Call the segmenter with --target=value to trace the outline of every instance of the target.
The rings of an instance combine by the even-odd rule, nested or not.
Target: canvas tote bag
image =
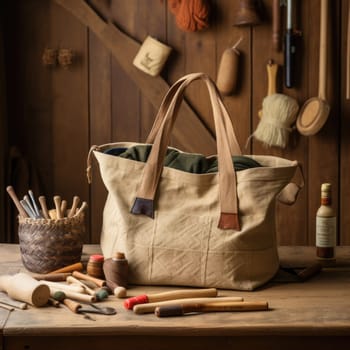
[[[262,165],[235,172],[231,156],[242,155],[231,122],[214,83],[205,73],[192,73],[178,80],[169,90],[162,103],[147,141],[152,146],[147,161],[128,159],[106,153],[110,149],[127,149],[144,145],[139,143],[124,142],[92,147],[88,159],[88,171],[91,167],[91,154],[95,156],[98,162],[102,179],[108,191],[108,196],[105,204],[101,237],[101,247],[105,258],[111,257],[116,251],[124,252],[129,262],[129,282],[134,284],[209,287],[244,290],[252,290],[270,280],[279,268],[275,226],[275,207],[276,197],[292,178],[298,165],[297,162],[273,156],[246,156]],[[162,166],[167,151],[172,128],[186,87],[197,78],[205,82],[210,96],[216,131],[218,172],[199,174]],[[185,156],[189,154],[178,151]]]

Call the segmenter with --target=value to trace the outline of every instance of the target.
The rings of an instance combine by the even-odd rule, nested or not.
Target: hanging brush
[[[295,122],[299,108],[297,101],[292,97],[276,92],[276,80],[278,68],[277,64],[270,60],[267,65],[268,81],[268,94],[263,100],[261,115],[261,119],[253,135],[258,140],[269,146],[275,146],[285,148],[288,142],[290,132],[293,130],[291,126]]]

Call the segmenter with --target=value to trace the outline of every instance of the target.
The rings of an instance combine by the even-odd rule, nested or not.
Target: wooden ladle
[[[316,134],[323,126],[327,120],[330,110],[330,106],[326,100],[326,79],[327,57],[327,43],[328,9],[328,0],[321,0],[321,9],[320,32],[320,45],[319,68],[319,80],[318,97],[311,98],[306,101],[301,109],[296,123],[298,131],[303,135],[308,136]]]

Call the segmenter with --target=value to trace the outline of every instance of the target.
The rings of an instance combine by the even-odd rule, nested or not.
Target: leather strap
[[[155,137],[164,118],[171,102],[182,83],[187,79],[188,75],[181,78],[172,85],[163,99],[163,100],[157,114],[151,130],[147,138],[146,143],[153,144]],[[241,155],[242,153],[241,149],[234,131],[230,117],[221,99],[219,91],[215,88],[219,98],[219,104],[224,116],[224,123],[230,146],[231,154],[234,155]],[[176,112],[173,118],[173,124],[176,119],[178,114],[177,112],[184,97],[184,90],[179,97],[176,102],[177,105],[175,109]]]
[[[236,176],[232,160],[233,150],[241,154],[236,138],[234,136],[235,142],[230,142],[227,134],[233,133],[233,128],[227,112],[224,107],[214,83],[212,81],[209,76],[203,73],[192,73],[182,78],[174,84],[175,88],[166,96],[160,109],[161,113],[157,116],[154,128],[152,129],[155,134],[154,141],[151,152],[145,165],[144,171],[134,204],[130,212],[136,214],[143,214],[154,218],[154,199],[163,167],[163,163],[167,148],[169,144],[171,133],[178,110],[183,97],[184,91],[188,85],[194,81],[199,79],[204,81],[208,89],[213,111],[217,141],[219,175],[220,206],[221,214],[218,227],[224,229],[232,229],[239,230],[238,209],[238,203],[236,183]]]

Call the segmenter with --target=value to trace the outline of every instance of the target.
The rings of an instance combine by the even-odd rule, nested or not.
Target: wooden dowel
[[[96,295],[96,292],[92,289],[90,288],[74,277],[73,276],[69,276],[68,278],[67,276],[67,283],[69,283],[73,288],[74,284],[76,284],[82,288],[84,292],[85,292],[90,295]]]
[[[66,200],[62,200],[60,209],[61,211],[62,218],[63,217],[67,216],[65,215],[67,208],[67,202]]]
[[[80,271],[84,268],[82,263],[81,262],[77,262],[79,263],[72,264],[62,268],[56,270],[49,273],[50,274],[64,273],[76,271]]]
[[[86,274],[81,273],[77,271],[73,271],[72,275],[78,279],[80,279],[94,282],[98,287],[102,287],[106,286],[106,282],[107,281],[96,278],[95,278]]]
[[[80,302],[89,303],[96,302],[97,298],[94,296],[86,294],[73,292],[66,290],[65,291],[51,287],[50,290],[50,295],[55,298],[55,295],[57,292],[64,293],[65,296],[69,298]]]
[[[14,309],[15,308],[6,304],[4,304],[0,302],[0,308],[2,308],[9,311],[13,311]]]
[[[74,313],[78,313],[78,311],[82,306],[82,305],[70,299],[66,298],[64,299],[63,300],[63,304],[70,310]]]
[[[183,305],[179,304],[175,304],[171,305],[158,307],[155,309],[155,313],[158,317],[179,316],[184,315],[188,313],[199,312],[232,312],[255,311],[264,311],[268,310],[268,303],[264,301],[259,301],[255,302],[220,302],[198,303],[194,303]]]
[[[6,190],[13,201],[21,217],[22,216],[24,218],[28,218],[29,216],[24,209],[20,203],[20,202],[12,186],[7,186]]]
[[[78,210],[74,215],[74,216],[78,216],[82,214],[82,213],[87,207],[87,202],[83,202],[81,206]]]
[[[40,196],[39,198],[39,202],[41,206],[42,212],[43,215],[45,219],[50,219],[49,213],[47,207],[46,202],[46,198],[44,196]]]
[[[61,197],[57,195],[55,196],[54,197],[54,202],[56,210],[56,213],[57,219],[62,219],[61,206]]]
[[[61,282],[66,281],[67,277],[72,275],[68,272],[66,273],[61,273],[43,274],[32,274],[32,277],[36,279],[37,280],[43,280],[57,282]]]
[[[244,298],[240,297],[211,297],[205,298],[195,298],[183,299],[171,300],[159,302],[135,305],[133,308],[134,313],[137,314],[153,313],[157,307],[172,305],[176,302],[178,304],[184,305],[196,303],[217,302],[242,302]]]
[[[63,283],[48,281],[43,280],[42,282],[51,288],[55,288],[53,289],[58,290],[65,292],[68,291],[76,293],[80,293],[84,294],[85,293],[85,289],[82,286],[78,285],[63,284]]]
[[[188,298],[209,297],[217,297],[217,290],[214,288],[210,288],[208,289],[180,290],[176,290],[172,291],[153,294],[147,295],[141,295],[129,298],[124,301],[124,307],[127,309],[133,309],[134,305],[140,304],[172,300]]]
[[[78,196],[74,196],[73,199],[73,201],[71,209],[70,209],[68,214],[68,218],[71,218],[75,213],[78,205],[80,201],[80,198]]]

